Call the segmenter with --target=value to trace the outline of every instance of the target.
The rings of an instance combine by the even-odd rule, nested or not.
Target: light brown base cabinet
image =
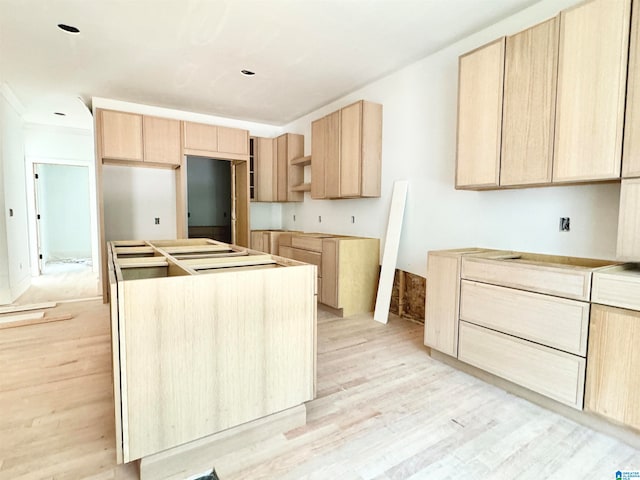
[[[316,270],[314,266],[206,239],[144,242],[114,242],[109,245],[109,272],[111,300],[117,452],[119,463],[145,458],[303,404],[314,398],[316,354]]]
[[[640,403],[638,393],[640,389],[640,347],[640,264],[625,264],[599,271],[594,275],[593,296],[592,301],[596,303],[592,308],[589,338],[589,348],[585,400],[585,410],[598,414],[614,422],[640,431]]]
[[[583,407],[592,278],[598,272],[611,266],[613,262],[597,260],[517,252],[473,249],[429,252],[428,265],[425,331],[425,345],[506,380],[579,410]]]
[[[281,256],[317,266],[318,302],[338,310],[341,315],[346,316],[373,311],[379,278],[379,239],[333,235],[329,234],[273,231],[252,231],[252,237],[255,241],[254,248],[262,246],[265,251],[269,247],[274,254],[275,241],[279,243],[278,253]]]

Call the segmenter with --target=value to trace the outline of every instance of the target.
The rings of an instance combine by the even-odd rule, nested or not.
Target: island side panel
[[[124,282],[124,302],[126,339],[129,461],[149,455],[300,404],[313,398],[314,383],[315,319],[315,266],[302,265],[264,270],[215,273]]]

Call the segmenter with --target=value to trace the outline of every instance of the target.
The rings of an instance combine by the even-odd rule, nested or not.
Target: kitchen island
[[[117,451],[119,463],[141,459],[141,476],[145,460],[161,452],[165,456],[173,450],[187,451],[191,441],[199,448],[222,431],[226,436],[236,428],[246,431],[251,422],[265,422],[264,418],[296,409],[296,423],[305,423],[299,412],[305,402],[313,399],[315,388],[316,330],[316,266],[206,239],[167,241],[119,241],[109,243],[109,264]]]

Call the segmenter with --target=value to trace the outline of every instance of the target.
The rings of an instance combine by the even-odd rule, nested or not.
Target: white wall
[[[91,222],[89,194],[89,172],[87,166],[82,166],[47,164],[38,164],[37,197],[41,218],[39,222],[40,227],[41,249],[44,263],[55,261],[79,259],[90,259],[92,254],[91,243]]]
[[[25,174],[24,169],[24,135],[21,105],[8,87],[3,84],[0,99],[0,130],[1,142],[0,167],[2,171],[3,212],[0,216],[1,229],[0,234],[4,236],[0,246],[0,302],[5,303],[12,301],[24,292],[30,284],[29,265],[28,226]]]
[[[174,170],[124,166],[103,165],[104,216],[106,241],[119,240],[159,240],[176,238],[176,206],[175,174]],[[156,226],[154,218],[160,218],[160,223]]]
[[[97,274],[99,270],[98,216],[96,192],[94,135],[92,130],[55,126],[28,124],[25,129],[25,148],[26,160],[25,169],[27,176],[27,192],[28,208],[30,216],[30,235],[31,275],[38,275],[37,260],[38,252],[37,247],[36,226],[33,184],[31,178],[34,163],[65,165],[84,166],[88,167],[89,181],[89,205],[91,232],[91,255],[93,263],[93,271]],[[77,187],[84,189],[84,185]]]
[[[478,246],[587,257],[614,258],[619,194],[619,184],[538,188],[482,192],[458,191],[454,190],[457,89],[457,61],[459,55],[504,35],[512,34],[553,16],[561,9],[578,2],[574,0],[543,0],[534,6],[344,97],[285,126],[284,130],[305,135],[305,152],[310,155],[311,121],[359,99],[382,103],[383,110],[382,197],[377,199],[312,200],[307,192],[303,203],[284,205],[282,228],[379,237],[384,241],[393,182],[400,179],[409,180],[409,187],[398,264],[398,268],[424,276],[426,272],[426,256],[428,250],[472,246]],[[571,233],[559,233],[559,216],[571,217]],[[351,224],[352,214],[357,221]]]

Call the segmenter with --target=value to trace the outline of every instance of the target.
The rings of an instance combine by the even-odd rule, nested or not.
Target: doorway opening
[[[222,160],[192,156],[187,156],[187,204],[188,238],[209,238],[227,243],[232,243],[233,187],[232,162],[227,160]]]
[[[89,170],[86,166],[34,163],[34,185],[36,216],[36,230],[38,257],[38,270],[41,275],[54,274],[73,271],[92,270],[91,217],[90,209]]]

